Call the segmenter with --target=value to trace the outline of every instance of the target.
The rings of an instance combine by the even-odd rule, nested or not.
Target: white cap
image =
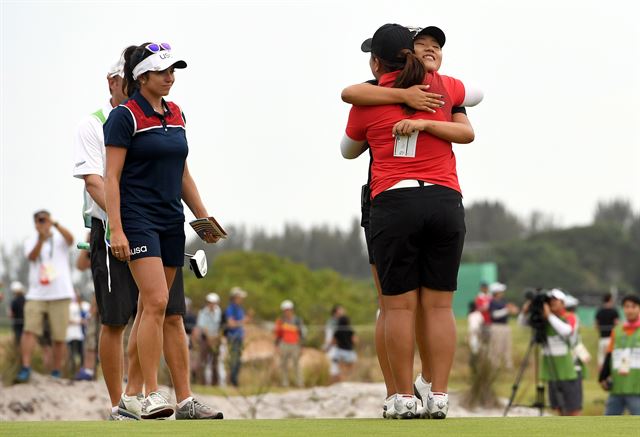
[[[108,77],[111,78],[117,76],[124,77],[124,67],[125,61],[123,55],[121,55],[118,61],[111,66],[108,72]]]
[[[143,73],[151,71],[164,71],[172,66],[179,69],[187,67],[187,63],[179,58],[175,57],[171,51],[166,50],[162,50],[145,58],[134,67],[132,73],[134,81]]]
[[[291,300],[285,300],[281,303],[280,308],[282,310],[289,310],[294,308],[294,304],[293,303]]]
[[[239,287],[235,286],[237,287],[233,287],[230,292],[231,297],[235,297],[238,296],[244,298],[246,297],[248,293],[244,290]]]
[[[579,304],[579,300],[573,296],[569,295],[566,295],[565,300],[565,306],[569,308],[573,308],[578,306]]]
[[[548,297],[553,298],[560,300],[566,304],[567,299],[567,295],[562,291],[559,289],[555,288],[548,291],[547,294]]]
[[[22,283],[18,281],[12,281],[10,285],[10,289],[13,293],[17,292],[24,291],[24,287]]]
[[[214,292],[210,293],[208,293],[206,297],[206,301],[210,303],[218,303],[220,302],[220,298],[218,294]]]
[[[505,292],[507,288],[506,285],[499,282],[494,282],[489,285],[489,291],[491,294],[502,293],[500,292]]]

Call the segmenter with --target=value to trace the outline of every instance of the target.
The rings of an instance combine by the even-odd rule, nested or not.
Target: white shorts
[[[353,350],[348,350],[337,348],[335,348],[333,355],[332,360],[337,363],[341,362],[348,363],[355,363],[357,360],[357,353]]]

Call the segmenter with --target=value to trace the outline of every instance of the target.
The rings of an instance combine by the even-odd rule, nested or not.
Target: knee
[[[175,330],[182,332],[184,332],[184,326],[183,319],[181,315],[166,315],[164,321],[164,325],[165,327],[170,329]]]
[[[165,312],[168,302],[168,296],[154,295],[156,296],[150,296],[144,300],[143,314],[147,315],[160,316],[164,316]]]

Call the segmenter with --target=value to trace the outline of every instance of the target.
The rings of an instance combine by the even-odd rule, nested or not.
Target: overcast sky
[[[371,78],[367,55],[359,51],[360,43],[385,22],[441,27],[447,36],[441,73],[478,85],[486,92],[483,104],[467,111],[477,134],[473,144],[454,146],[465,204],[484,199],[500,200],[523,218],[536,209],[551,215],[563,226],[590,223],[597,201],[619,197],[631,200],[637,212],[640,208],[640,28],[637,1],[506,1],[359,1],[97,2],[2,2],[0,169],[1,186],[0,243],[14,245],[34,232],[31,216],[36,209],[46,208],[79,238],[84,235],[81,218],[82,182],[72,177],[72,141],[78,120],[104,105],[109,97],[105,74],[125,46],[149,41],[169,42],[190,66],[179,72],[169,99],[178,102],[186,113],[190,168],[210,212],[224,224],[240,224],[277,231],[287,222],[347,226],[359,213],[359,189],[366,177],[367,159],[343,160],[338,149],[350,107],[339,100],[342,87]]]

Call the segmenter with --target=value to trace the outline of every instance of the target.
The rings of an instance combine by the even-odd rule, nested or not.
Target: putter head
[[[197,278],[203,278],[207,273],[207,259],[204,250],[197,250],[194,255],[190,257],[190,268],[194,273]]]

